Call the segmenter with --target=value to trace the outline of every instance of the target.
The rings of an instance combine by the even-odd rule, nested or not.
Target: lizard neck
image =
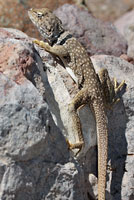
[[[50,40],[51,47],[52,46],[55,44],[57,44],[58,40],[61,36],[63,33],[64,35],[64,29],[62,32],[54,33],[53,34]]]
[[[63,31],[63,32],[52,38],[50,42],[51,44],[51,46],[57,45],[61,45],[65,44],[65,42],[69,39],[73,37],[70,33],[69,31]]]

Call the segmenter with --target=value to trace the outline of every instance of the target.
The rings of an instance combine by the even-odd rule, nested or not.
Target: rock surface
[[[133,21],[134,17],[134,10],[132,11],[127,13],[117,20],[114,22],[116,23],[114,23],[118,31],[124,36],[128,43],[128,47],[127,54],[128,56],[134,59],[134,25]]]
[[[128,12],[119,18],[114,22],[114,24],[120,33],[124,36],[125,36],[125,29],[130,25],[133,23],[134,14],[134,10],[133,10],[129,12]]]
[[[123,14],[129,10],[133,9],[134,7],[134,1],[132,0],[94,0],[84,0],[85,3],[89,10],[94,16],[103,20],[108,20],[112,21],[123,15]]]
[[[45,91],[42,87],[43,83],[40,73],[39,68],[41,61],[30,40],[26,35],[19,31],[12,29],[0,29],[0,91],[1,95],[0,102],[0,177],[0,200],[29,200],[58,199],[62,198],[67,200],[78,199],[86,199],[86,193],[84,187],[84,179],[83,172],[81,168],[70,155],[66,142],[59,128],[55,124],[50,113],[47,103],[43,100]]]
[[[127,48],[127,44],[124,38],[117,32],[115,26],[110,23],[103,22],[100,20],[95,18],[85,10],[77,7],[73,5],[66,4],[56,10],[55,13],[62,21],[66,29],[71,31],[71,32],[85,47],[90,55],[99,54],[103,54],[119,56],[122,54],[126,53]]]

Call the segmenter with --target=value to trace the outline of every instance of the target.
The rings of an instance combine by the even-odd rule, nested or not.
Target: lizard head
[[[57,40],[57,39],[64,31],[61,20],[56,17],[50,10],[46,8],[36,9],[31,8],[28,12],[28,14],[31,20],[35,26],[36,26],[43,37],[43,39],[47,40],[47,42],[51,44],[55,41]]]

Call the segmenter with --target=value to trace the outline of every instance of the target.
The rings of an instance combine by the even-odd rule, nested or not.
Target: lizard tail
[[[93,107],[96,119],[97,134],[98,148],[98,200],[105,200],[105,196],[106,178],[106,170],[107,164],[108,146],[108,133],[107,122],[107,118],[105,112],[105,110],[103,102],[101,103],[100,99],[99,101],[95,101],[93,104]]]

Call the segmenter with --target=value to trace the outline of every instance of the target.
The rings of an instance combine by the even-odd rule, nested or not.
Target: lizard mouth
[[[35,18],[34,14],[35,15],[32,8],[28,10],[28,15],[30,19],[33,23],[35,26],[36,24],[34,23],[36,23]]]
[[[38,16],[39,18],[39,16],[37,12],[32,8],[28,10],[28,15],[30,19],[33,23],[35,25],[37,25],[39,20]],[[40,14],[40,16],[41,16],[41,15]]]

